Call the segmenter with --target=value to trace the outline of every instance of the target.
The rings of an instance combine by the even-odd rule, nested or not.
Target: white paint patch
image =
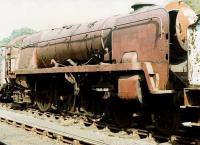
[[[188,70],[189,84],[192,85],[200,85],[200,21],[196,26],[196,27],[189,30],[189,43],[188,60]]]
[[[185,9],[183,15],[188,18],[189,22],[190,25],[195,23],[196,22],[198,18],[193,10],[189,9]]]
[[[6,76],[6,72],[5,65],[6,67],[5,56],[5,52],[6,54],[5,48],[1,48],[0,51],[0,91],[5,83],[6,85],[5,74]]]

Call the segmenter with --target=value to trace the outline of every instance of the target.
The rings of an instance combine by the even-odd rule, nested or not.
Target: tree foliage
[[[196,13],[199,14],[200,14],[200,1],[198,0],[182,0],[187,4],[192,8],[193,8]]]
[[[34,33],[36,32],[32,29],[25,27],[23,28],[17,29],[12,31],[12,34],[11,32],[10,36],[3,38],[0,42],[0,46],[6,45],[12,40],[19,36],[25,35],[29,35]]]

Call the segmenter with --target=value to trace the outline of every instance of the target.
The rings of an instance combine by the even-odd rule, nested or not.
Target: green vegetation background
[[[191,8],[193,8],[196,13],[199,14],[200,14],[200,0],[183,0],[184,2],[188,4]]]
[[[19,36],[25,35],[29,35],[34,33],[35,31],[33,29],[29,28],[19,28],[21,29],[13,30],[12,33],[11,32],[10,36],[3,38],[0,42],[0,47],[7,45],[9,42]]]

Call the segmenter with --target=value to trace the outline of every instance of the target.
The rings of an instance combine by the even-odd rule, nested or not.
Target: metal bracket
[[[65,73],[65,79],[69,82],[74,85],[74,95],[77,96],[79,94],[80,90],[80,89],[76,80],[74,76],[70,73],[66,74],[68,73]]]

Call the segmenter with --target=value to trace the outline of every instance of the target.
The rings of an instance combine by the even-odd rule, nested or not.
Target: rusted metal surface
[[[124,77],[120,77],[118,81],[118,96],[122,99],[130,100],[131,99],[137,99],[141,98],[141,90],[139,80],[140,79],[139,76],[122,76]]]
[[[55,73],[59,73],[76,72],[101,72],[118,71],[125,71],[138,70],[142,70],[141,63],[139,63],[135,62],[137,63],[132,63],[114,64],[110,64],[94,65],[90,65],[76,66],[58,67],[47,68],[33,69],[20,69],[15,72],[15,75],[34,74],[42,74]]]
[[[125,53],[122,58],[122,63],[133,63],[138,62],[138,57],[136,52],[127,52],[129,53]]]
[[[52,66],[51,61],[53,58],[57,62],[63,64],[63,65],[67,64],[67,60],[69,59],[83,63],[87,62],[87,61],[93,57],[96,57],[103,60],[102,56],[104,55],[105,48],[111,49],[110,46],[111,34],[114,23],[118,16],[114,16],[107,19],[96,21],[90,23],[74,25],[65,26],[61,28],[59,28],[43,31],[39,33],[32,36],[28,37],[24,40],[24,49],[21,51],[29,51],[35,47],[36,51],[37,63],[38,67],[47,67]],[[22,54],[22,57],[28,57]],[[26,66],[23,67],[26,68]]]
[[[25,49],[21,50],[19,55],[18,62],[18,69],[27,68],[38,68],[34,66],[37,66],[37,62],[36,64],[37,61],[35,61],[31,63],[31,60],[34,60],[36,57],[35,52],[34,54],[35,50],[36,49]]]
[[[146,79],[148,87],[150,91],[154,90],[158,90],[158,85],[159,81],[158,83],[159,79],[159,75],[154,72],[153,68],[151,63],[148,62],[144,63],[143,68],[145,76],[147,80]]]
[[[157,63],[145,62],[141,64],[143,69],[147,84],[149,89],[152,94],[165,94],[172,93],[175,91],[173,90],[168,90],[166,87],[166,82],[169,80],[166,80],[168,75],[168,71],[165,70],[166,67],[167,69],[168,63]]]
[[[67,26],[57,29],[49,30],[27,37],[24,41],[24,47],[21,52],[19,59],[19,70],[16,71],[16,74],[28,74],[51,73],[80,72],[90,72],[113,71],[142,70],[140,66],[138,67],[135,62],[153,62],[152,68],[157,76],[162,79],[157,80],[157,86],[149,87],[150,90],[161,90],[166,89],[166,85],[168,80],[169,42],[167,35],[169,34],[169,27],[168,29],[169,18],[167,12],[162,8],[154,8],[154,7],[147,11],[142,10],[135,13],[124,16],[115,16],[101,21],[88,24]],[[100,54],[104,54],[105,49],[106,55],[112,53],[112,61],[120,64],[92,65],[72,66],[53,68],[49,68],[53,59],[54,63],[63,64],[68,63],[67,59],[83,62],[93,57],[93,53],[90,51],[94,51]],[[145,70],[144,71],[146,77],[150,77]],[[127,61],[133,64],[125,64]],[[47,67],[43,69],[38,69],[41,67]],[[103,61],[100,57],[99,61]],[[147,86],[151,86],[149,82]],[[112,40],[111,37],[111,31],[112,33]],[[112,49],[111,46],[111,40],[112,42]],[[102,53],[99,51],[103,50]]]
[[[159,63],[161,64],[146,62],[142,63],[136,62],[132,63],[128,63],[112,64],[90,65],[77,66],[57,67],[48,68],[30,69],[20,69],[16,71],[15,70],[15,74],[9,77],[16,78],[17,75],[36,74],[45,74],[62,73],[66,73],[70,72],[70,73],[89,72],[110,72],[129,71],[134,71],[143,70],[145,74],[145,76],[147,80],[147,84],[149,88],[149,89],[153,94],[164,93],[171,93],[174,91],[170,90],[163,89],[161,88],[163,87],[159,88],[159,83],[161,83],[160,86],[163,86],[164,89],[165,86],[165,82],[161,79],[165,79],[165,76],[168,75],[167,72],[163,68],[164,65],[168,65],[169,64]],[[157,72],[159,72],[159,69],[163,75],[158,75]],[[154,66],[155,69],[154,70],[152,66]]]
[[[165,36],[169,33],[168,22],[169,24],[169,19],[168,14],[164,9],[158,8],[154,8],[154,9],[143,12],[139,12],[135,14],[125,16],[118,19],[117,20],[112,36],[112,59],[116,61],[118,63],[120,63],[124,53],[129,52],[136,52],[138,56],[138,61],[141,62],[168,62],[167,58],[166,60],[166,54],[167,56],[169,50],[168,45],[168,40]]]
[[[15,74],[28,74],[51,73],[80,72],[92,72],[115,71],[140,70],[144,69],[135,62],[153,62],[152,68],[161,79],[158,80],[158,86],[154,87],[158,90],[165,89],[168,80],[169,42],[167,35],[169,34],[169,30],[168,26],[169,20],[168,14],[163,8],[153,7],[146,10],[138,10],[137,12],[123,16],[114,16],[107,19],[84,24],[64,26],[65,27],[40,32],[28,37],[23,40],[23,47],[20,52],[20,56],[18,58],[18,69]],[[94,65],[86,65],[93,59],[99,59],[96,63],[105,62],[105,61],[109,63],[113,62],[118,64]],[[58,66],[59,64],[66,67],[51,68],[53,66]],[[154,88],[150,88],[150,90],[155,90]],[[150,77],[147,74],[146,77]],[[73,65],[75,66],[68,66]]]
[[[116,109],[128,114],[125,114],[125,121],[119,113],[115,111],[118,124],[121,120],[129,125],[129,116],[134,117],[132,113],[138,109],[132,108],[132,103],[137,99],[146,106],[154,109],[150,111],[158,110],[157,117],[155,120],[161,132],[169,133],[175,130],[178,123],[177,118],[176,110],[166,111],[173,106],[180,107],[180,101],[184,107],[199,107],[199,70],[199,55],[197,39],[199,35],[195,29],[190,36],[196,39],[188,38],[187,29],[196,22],[196,16],[191,9],[181,3],[174,3],[164,8],[154,6],[146,8],[141,8],[134,12],[129,14],[111,17],[107,19],[85,24],[73,25],[65,26],[61,28],[43,31],[25,38],[23,42],[23,46],[19,50],[20,54],[18,55],[16,60],[17,66],[15,70],[10,69],[12,66],[11,57],[15,54],[14,49],[8,52],[9,59],[8,76],[13,78],[13,86],[22,91],[12,90],[12,98],[17,98],[17,96],[23,93],[27,96],[32,93],[36,94],[36,99],[30,99],[29,103],[33,104],[38,102],[40,110],[45,111],[50,108],[52,104],[59,109],[68,111],[68,106],[72,106],[70,112],[81,109],[89,104],[92,99],[86,96],[91,91],[98,96],[94,101],[94,106],[101,105],[108,104],[108,108],[112,108],[112,103],[106,103],[110,98],[118,94],[120,103],[115,106],[125,106],[122,101],[127,102],[127,108],[120,107]],[[171,69],[171,65],[178,65],[187,60],[187,54],[188,54],[189,72],[185,71],[175,72]],[[183,82],[181,73],[189,74],[190,82],[190,86]],[[70,103],[62,108],[57,102],[65,103],[67,97],[71,100],[73,100],[73,104]],[[92,116],[105,114],[103,107],[97,107],[103,109],[97,112],[92,110]],[[56,99],[45,104],[46,103],[42,103],[52,97],[48,94],[57,94]],[[166,127],[164,127],[167,122],[165,118],[174,118]],[[190,87],[188,92],[183,93],[185,87]],[[146,101],[142,102],[144,95],[148,97]],[[75,98],[79,96],[85,96],[79,100]],[[189,53],[188,51],[188,40],[190,41]],[[40,80],[42,85],[37,85]],[[165,109],[160,111],[163,106]],[[88,98],[89,102],[86,104]],[[179,96],[174,95],[179,94]]]
[[[113,32],[112,51],[112,59],[119,63],[121,62],[124,55],[128,52],[137,52],[137,62],[151,62],[159,64],[162,63],[162,67],[158,67],[157,65],[152,66],[152,69],[155,70],[158,75],[163,77],[162,78],[158,84],[157,89],[166,89],[166,85],[168,80],[168,67],[169,58],[168,60],[169,52],[169,39],[165,36],[169,34],[169,30],[168,26],[169,20],[168,14],[165,10],[160,8],[154,9],[143,12],[139,12],[135,14],[122,17],[117,20],[115,28]],[[150,79],[148,77],[146,74],[146,79]],[[153,87],[148,89],[153,90]],[[144,70],[145,74],[148,73]]]
[[[14,72],[14,71],[18,69],[20,52],[21,52],[20,50],[22,43],[23,39],[27,36],[24,35],[22,36],[16,37],[16,38],[9,42],[5,50],[5,54],[4,54],[3,58],[5,61],[5,66],[2,66],[6,68],[6,76],[8,79],[10,74],[11,76]]]
[[[169,12],[170,20],[171,20],[170,25],[171,32],[170,33],[170,57],[171,55],[170,63],[173,64],[181,63],[187,60],[187,52],[188,46],[187,48],[188,36],[187,31],[189,26],[193,24],[197,21],[197,17],[194,11],[188,6],[184,3],[180,1],[181,2],[172,2],[165,6],[166,10]]]
[[[166,90],[169,76],[169,60],[172,61],[171,57],[185,57],[186,50],[184,41],[185,43],[186,35],[185,30],[196,20],[196,16],[191,9],[189,9],[184,3],[172,3],[163,8],[153,6],[146,9],[140,9],[130,14],[114,16],[106,19],[90,23],[74,25],[70,25],[59,28],[43,31],[40,32],[27,37],[23,41],[23,47],[20,52],[17,62],[18,64],[16,74],[28,74],[51,73],[80,72],[122,71],[133,70],[143,70],[148,84],[149,90]],[[175,45],[180,44],[180,49],[183,53],[178,50],[170,50],[175,48],[171,45],[169,47],[169,39],[171,33],[173,35],[177,34],[178,41],[176,41]],[[146,66],[146,62],[152,63],[151,68],[154,73],[150,75]],[[172,28],[176,26],[176,32],[169,32],[169,23],[174,20]],[[174,10],[179,11],[173,20],[168,14],[169,13]],[[87,65],[89,61],[96,57],[98,60],[96,65]],[[98,63],[106,61],[108,63],[120,63],[116,64],[99,65]],[[138,67],[135,62],[144,63],[145,65]],[[50,68],[53,66],[58,66],[59,64],[65,67]],[[133,63],[132,65],[128,66],[122,63]],[[180,31],[182,28],[184,31]]]
[[[18,58],[20,51],[18,48],[10,47],[9,46],[6,50],[5,63],[5,67],[6,73],[5,71],[6,76],[4,77],[8,78],[8,75],[13,74],[18,68],[17,58]]]

